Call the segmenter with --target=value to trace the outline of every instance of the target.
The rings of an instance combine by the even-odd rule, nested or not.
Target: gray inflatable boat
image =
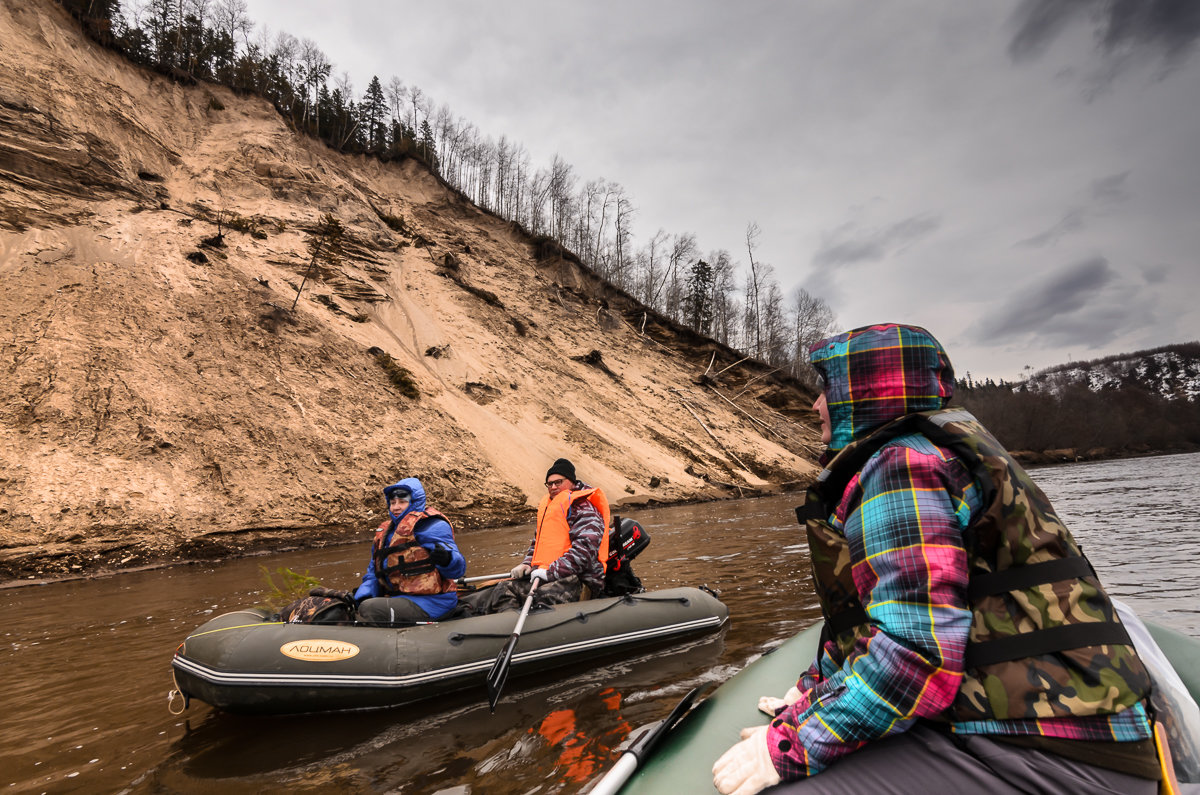
[[[281,623],[265,610],[247,609],[218,616],[195,630],[179,645],[172,662],[176,685],[185,702],[193,697],[226,712],[276,714],[382,707],[409,703],[472,687],[483,691],[485,676],[512,634],[517,613],[509,612],[399,628],[350,625]],[[511,662],[511,675],[517,677],[562,666],[587,664],[638,647],[671,642],[721,628],[728,619],[728,608],[708,591],[686,587],[560,605],[529,613]]]

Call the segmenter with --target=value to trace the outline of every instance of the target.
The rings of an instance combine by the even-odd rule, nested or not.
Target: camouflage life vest
[[[983,510],[963,534],[969,568],[968,599],[972,619],[965,659],[965,675],[956,698],[944,717],[954,721],[1099,715],[1117,713],[1148,697],[1150,679],[1095,572],[1048,500],[1023,469],[969,412],[952,409],[906,415],[839,451],[807,493],[806,503],[795,510],[807,530],[816,587],[826,621],[826,632],[844,661],[857,641],[871,634],[871,622],[859,599],[852,576],[849,542],[828,520],[869,458],[890,440],[915,432],[952,451],[966,466],[981,489]]]
[[[444,577],[438,572],[427,551],[415,538],[415,528],[419,521],[432,518],[442,519],[449,523],[445,516],[436,510],[428,508],[424,511],[411,511],[400,519],[389,539],[388,532],[392,521],[384,522],[377,531],[372,546],[376,578],[384,592],[390,596],[405,594],[438,594],[457,591],[455,582]]]

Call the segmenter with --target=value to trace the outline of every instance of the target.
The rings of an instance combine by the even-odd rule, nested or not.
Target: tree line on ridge
[[[660,228],[639,244],[634,242],[635,203],[620,184],[604,179],[581,181],[571,165],[556,154],[548,167],[535,168],[525,146],[502,135],[497,141],[418,88],[393,76],[385,82],[373,75],[362,95],[356,98],[349,74],[334,75],[334,66],[316,43],[281,31],[273,36],[248,18],[246,0],[137,0],[123,5],[120,0],[57,0],[82,22],[90,36],[134,61],[182,81],[205,80],[264,97],[299,131],[318,138],[337,151],[375,156],[383,160],[416,158],[476,205],[524,228],[533,237],[551,237],[597,274],[658,313],[810,384],[814,383],[807,362],[808,347],[833,329],[837,319],[825,300],[799,287],[785,296],[770,265],[755,257],[761,231],[755,222],[747,224],[745,242],[749,264],[744,270],[727,249],[704,251],[693,233],[670,233]]]

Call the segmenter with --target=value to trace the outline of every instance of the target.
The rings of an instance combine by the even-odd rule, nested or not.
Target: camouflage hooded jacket
[[[832,434],[829,465],[801,512],[806,512],[815,579],[832,634],[817,661],[798,683],[802,698],[779,714],[768,729],[768,744],[776,769],[785,780],[812,775],[869,742],[906,730],[919,718],[947,721],[959,733],[1040,735],[1072,739],[1141,740],[1151,736],[1143,700],[1149,680],[1128,645],[1084,647],[1068,638],[1051,638],[1049,652],[1022,644],[1030,630],[1097,622],[1124,636],[1101,586],[1047,500],[993,438],[966,412],[940,412],[953,392],[953,372],[943,349],[926,330],[886,324],[858,329],[814,345],[811,360],[824,379]],[[1023,590],[1020,582],[986,577],[1021,565],[1069,559],[1064,572],[1041,570],[1041,579]]]

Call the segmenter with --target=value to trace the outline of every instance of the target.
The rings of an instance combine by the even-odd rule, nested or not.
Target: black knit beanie
[[[575,466],[569,460],[561,458],[556,460],[547,472],[546,477],[547,481],[554,474],[560,475],[568,479],[572,484],[576,482]]]

